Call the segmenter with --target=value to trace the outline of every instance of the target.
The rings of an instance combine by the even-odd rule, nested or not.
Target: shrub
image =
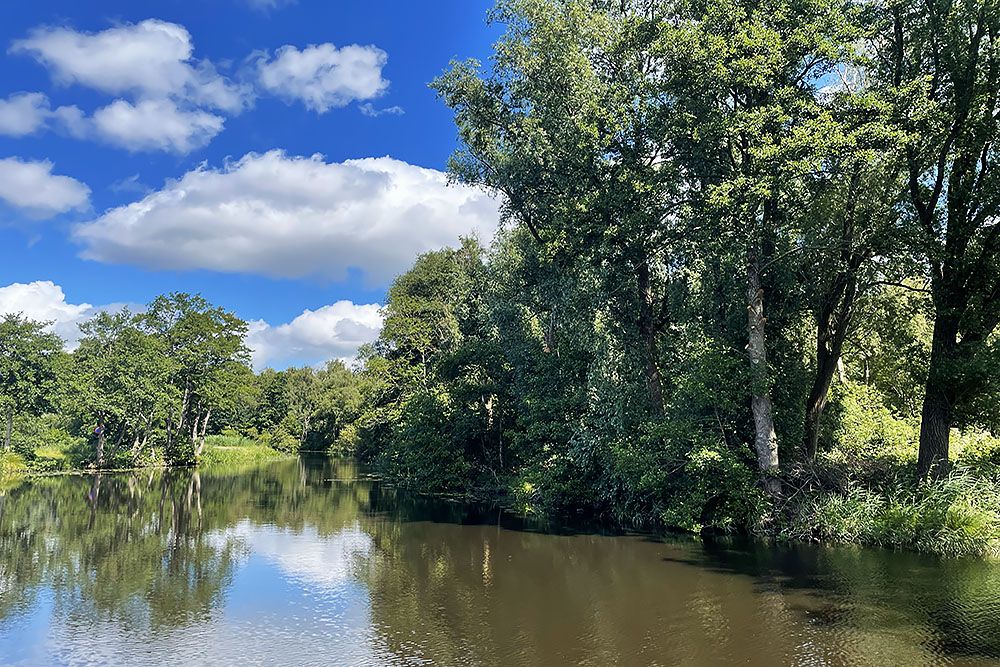
[[[981,431],[972,431],[963,433],[957,433],[953,438],[953,451],[957,453],[956,458],[959,465],[977,469],[991,467],[1000,467],[1000,438]]]
[[[0,478],[15,478],[24,474],[27,470],[26,463],[24,457],[17,453],[12,451],[0,452]]]
[[[48,445],[36,448],[32,454],[30,462],[31,470],[39,472],[51,472],[69,469],[72,465],[66,450],[60,447]]]

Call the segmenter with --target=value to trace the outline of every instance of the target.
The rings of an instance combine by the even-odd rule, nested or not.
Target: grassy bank
[[[72,442],[64,446],[48,444],[37,447],[27,452],[12,452],[0,453],[0,487],[12,485],[29,476],[82,472],[94,472],[91,450],[80,443]],[[280,451],[259,440],[233,435],[213,435],[207,437],[198,466],[243,465],[252,464],[285,458],[292,455]],[[168,467],[161,458],[154,453],[131,465],[112,457],[106,470],[111,471],[119,470]]]
[[[223,465],[242,465],[259,463],[292,456],[275,449],[259,441],[236,435],[214,435],[206,438],[205,446],[200,459],[200,465],[210,466]]]
[[[909,549],[953,557],[966,556],[1000,558],[1000,470],[988,471],[960,465],[943,479],[916,484],[900,482],[878,490],[857,486],[842,490],[821,490],[805,493],[788,501],[788,510],[777,526],[777,536],[787,539],[855,543],[881,547]]]

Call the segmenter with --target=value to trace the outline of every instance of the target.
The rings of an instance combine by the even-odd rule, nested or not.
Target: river
[[[34,479],[3,491],[0,497],[0,664],[247,665],[893,665],[1000,665],[1000,564],[848,547],[798,545],[553,530],[495,510],[413,497],[362,477],[353,462],[312,457],[238,470],[178,470]]]

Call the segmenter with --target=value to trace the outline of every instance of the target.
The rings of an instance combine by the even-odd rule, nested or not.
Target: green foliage
[[[928,258],[907,190],[926,188],[921,176],[912,181],[914,125],[927,124],[929,147],[951,110],[920,108],[900,119],[901,100],[917,100],[929,90],[902,84],[882,70],[892,57],[874,61],[893,40],[891,8],[822,0],[719,1],[690,5],[584,2],[580,0],[502,0],[490,16],[505,27],[488,68],[474,62],[456,63],[432,85],[453,112],[462,144],[450,166],[457,179],[501,193],[506,224],[487,251],[469,244],[424,255],[389,288],[381,337],[361,355],[357,417],[339,430],[338,440],[391,479],[422,491],[500,495],[526,510],[585,514],[625,524],[778,532],[789,525],[789,508],[800,507],[799,517],[817,516],[817,535],[841,522],[855,539],[952,553],[977,551],[995,525],[967,491],[991,479],[992,435],[960,449],[964,473],[949,486],[915,487],[920,419],[940,304],[926,288],[936,257]],[[954,426],[996,429],[996,358],[980,351],[961,365],[979,390],[955,397]],[[996,289],[973,309],[981,321],[977,345],[995,354],[998,342],[983,314],[994,311]],[[930,38],[920,29],[901,46],[908,59]],[[917,79],[932,63],[919,61],[902,76]],[[768,462],[772,439],[777,439],[780,468]],[[912,511],[929,513],[906,533]],[[813,536],[809,521],[787,532]],[[903,7],[926,20],[926,6]],[[751,415],[750,401],[771,409]],[[996,278],[988,269],[979,290]]]
[[[829,425],[827,443],[818,456],[820,465],[829,474],[837,475],[836,486],[843,487],[851,480],[871,484],[892,480],[898,473],[906,474],[908,466],[916,464],[919,424],[915,418],[898,418],[885,404],[885,396],[871,385],[848,383],[836,383],[831,398],[832,405],[828,415]]]
[[[968,431],[959,434],[955,448],[959,464],[974,469],[987,469],[991,467],[1000,469],[1000,438],[983,431]]]
[[[29,471],[44,472],[84,468],[129,468],[154,465],[196,463],[210,434],[225,431],[250,436],[260,445],[260,452],[238,454],[247,460],[266,457],[272,451],[293,452],[302,448],[327,449],[337,442],[342,429],[354,418],[361,402],[354,373],[337,360],[320,369],[265,370],[257,376],[249,367],[245,322],[198,296],[173,294],[156,298],[142,314],[102,312],[81,325],[80,345],[71,353],[62,352],[59,338],[45,331],[46,325],[9,314],[0,323],[0,409],[5,443],[22,456]],[[218,447],[210,456],[213,461],[225,456]]]
[[[27,472],[27,466],[24,457],[14,452],[7,451],[5,452],[0,452],[0,482],[10,479],[15,479]]]
[[[211,305],[199,295],[175,293],[155,298],[141,317],[143,327],[165,346],[167,355],[172,362],[170,380],[180,404],[165,417],[165,456],[168,461],[181,463],[196,462],[203,446],[209,419],[214,408],[232,395],[228,385],[235,376],[234,366],[247,363],[250,354],[244,343],[248,325],[228,311]]]
[[[3,417],[4,433],[2,443],[4,452],[9,449],[14,417],[25,413],[38,414],[49,408],[56,389],[61,343],[58,337],[45,331],[46,323],[33,321],[22,317],[18,314],[6,314],[0,321],[0,413]]]
[[[846,493],[823,493],[810,497],[797,507],[782,534],[792,539],[822,539],[928,551],[947,556],[979,556],[1000,557],[1000,476],[980,474],[960,467],[945,478],[912,486],[887,487],[876,491],[855,486]]]
[[[359,389],[365,403],[352,432],[359,453],[402,484],[428,491],[454,493],[466,491],[470,480],[492,463],[485,447],[493,434],[489,423],[495,418],[492,378],[495,371],[482,356],[487,352],[479,327],[481,303],[474,289],[480,284],[482,250],[475,242],[466,241],[460,249],[434,252],[421,256],[412,270],[399,277],[390,288],[385,309],[385,325],[376,344],[368,351]]]

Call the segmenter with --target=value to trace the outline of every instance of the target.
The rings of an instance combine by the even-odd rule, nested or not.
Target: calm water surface
[[[350,462],[306,459],[235,472],[183,471],[41,479],[4,491],[0,499],[0,664],[535,665],[1000,665],[1000,565],[849,548],[793,547],[589,534],[549,534],[492,511],[414,499],[362,479]]]

